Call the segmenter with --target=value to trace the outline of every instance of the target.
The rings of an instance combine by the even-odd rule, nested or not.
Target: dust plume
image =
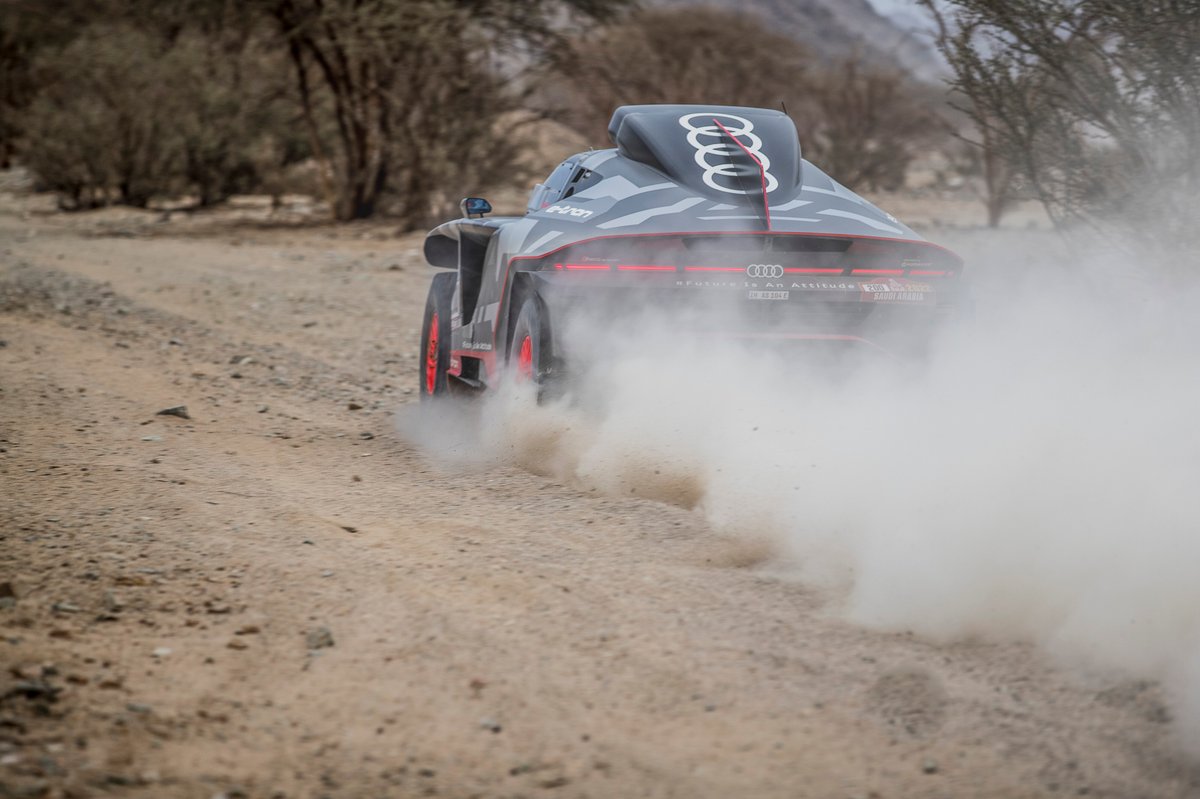
[[[678,327],[651,316],[623,340],[609,326],[584,338],[604,345],[582,354],[591,364],[564,400],[537,405],[529,389],[499,390],[475,410],[486,421],[473,430],[476,449],[613,494],[645,496],[694,508],[717,530],[729,536],[773,536],[809,582],[826,587],[850,619],[878,629],[910,630],[939,641],[971,636],[1032,641],[1055,657],[1084,667],[1164,681],[1185,746],[1200,754],[1200,506],[1194,493],[1200,485],[1200,290],[1193,284],[1115,259],[1070,257],[1049,251],[1025,264],[1013,242],[1001,239],[999,245],[964,254],[979,274],[977,310],[971,317],[946,329],[922,363],[863,363],[849,373],[815,371],[762,341],[743,343],[680,335]]]

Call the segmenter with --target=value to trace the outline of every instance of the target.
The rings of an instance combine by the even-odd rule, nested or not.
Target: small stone
[[[160,435],[149,435],[141,437],[141,441],[146,442],[159,442],[163,440],[163,437]]]
[[[358,528],[353,526],[347,525],[342,525],[341,528],[345,531],[351,533],[358,533]]]
[[[249,624],[243,626],[236,631],[234,635],[251,635],[261,633],[259,625]]]
[[[502,731],[502,725],[494,719],[490,717],[485,717],[480,720],[479,724],[480,728],[487,730],[493,733],[498,733]]]
[[[51,610],[58,613],[77,613],[81,611],[81,608],[69,602],[57,602],[52,605]]]
[[[172,649],[168,647],[159,647],[154,649],[151,653],[153,657],[157,658],[161,658],[166,657],[172,654]]]
[[[375,438],[374,434],[370,432],[361,432],[358,437],[363,440],[371,440]]]
[[[229,364],[234,365],[240,365],[254,362],[251,356],[243,355],[234,355],[229,359]]]
[[[238,639],[233,639],[226,644],[226,648],[236,650],[244,650],[248,648],[248,643]]]
[[[354,401],[350,401],[347,405],[348,410],[353,411],[361,410],[364,406]]]
[[[260,404],[257,408],[256,412],[261,414],[269,411],[269,406],[264,404]]]
[[[939,770],[939,766],[936,760],[927,757],[922,764],[922,772],[926,774],[936,774]]]
[[[310,650],[316,650],[333,647],[335,644],[331,631],[326,627],[321,626],[311,629],[306,634],[306,647]]]
[[[144,704],[131,702],[126,704],[126,710],[130,712],[143,715],[151,713],[152,709],[151,706]]]
[[[172,416],[184,419],[191,419],[191,418],[186,405],[182,405],[165,408],[157,412],[156,415],[163,416]]]

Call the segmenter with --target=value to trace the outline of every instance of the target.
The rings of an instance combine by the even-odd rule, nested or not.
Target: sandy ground
[[[125,212],[54,215],[42,199],[3,195],[0,206],[0,796],[271,797],[1042,797],[1180,797],[1200,795],[1200,773],[1174,752],[1158,686],[1068,673],[1021,644],[935,644],[910,635],[867,632],[838,619],[822,596],[774,568],[761,547],[718,536],[688,510],[647,500],[604,497],[511,467],[461,472],[432,462],[393,432],[396,409],[414,402],[419,315],[431,272],[419,258],[420,237],[395,237],[385,226],[299,227]],[[191,419],[155,414],[185,404]]]

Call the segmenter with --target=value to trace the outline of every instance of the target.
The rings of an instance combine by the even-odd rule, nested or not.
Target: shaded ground
[[[866,632],[831,617],[823,598],[762,563],[758,547],[715,535],[691,512],[649,501],[601,497],[515,469],[458,474],[438,468],[392,433],[396,407],[413,401],[419,316],[430,272],[419,259],[419,237],[395,239],[381,226],[307,230],[107,212],[73,217],[38,213],[38,203],[9,196],[0,205],[0,796],[279,797],[451,796],[524,797],[1179,797],[1200,795],[1200,776],[1173,754],[1158,687],[1064,674],[1021,645],[935,645],[910,636]],[[186,404],[190,420],[154,413]]]

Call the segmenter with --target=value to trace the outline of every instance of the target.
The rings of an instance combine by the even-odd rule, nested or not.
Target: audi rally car
[[[571,370],[564,335],[570,315],[589,307],[708,308],[720,303],[729,310],[680,333],[763,338],[815,347],[838,345],[897,352],[917,346],[958,303],[962,259],[924,239],[802,158],[796,127],[783,112],[755,108],[678,105],[642,105],[618,107],[608,127],[614,148],[571,155],[534,189],[523,217],[489,217],[490,205],[479,197],[462,201],[463,217],[437,226],[425,239],[424,254],[431,266],[446,270],[435,275],[428,296],[422,335],[420,387],[423,396],[488,388],[508,371],[543,384]]]

